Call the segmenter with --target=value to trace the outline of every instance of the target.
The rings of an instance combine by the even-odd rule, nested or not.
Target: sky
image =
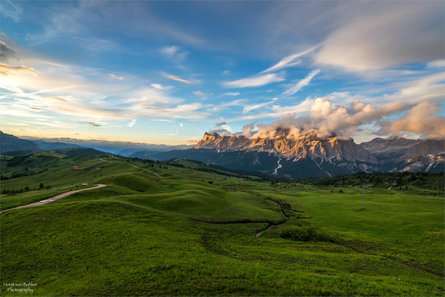
[[[289,127],[300,133],[315,131],[325,136],[333,133],[362,142],[376,137],[399,136],[414,138],[445,138],[445,1],[117,1],[20,1],[2,0],[0,4],[0,131],[16,135],[49,138],[99,139],[161,144],[189,144],[198,141],[206,131],[216,131],[224,135],[242,134],[248,137],[265,135],[278,127]]]

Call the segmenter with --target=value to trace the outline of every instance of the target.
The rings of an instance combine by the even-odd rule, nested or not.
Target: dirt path
[[[108,185],[102,184],[97,184],[96,186],[88,188],[84,188],[82,189],[69,191],[55,196],[50,198],[46,199],[36,202],[24,205],[19,206],[12,208],[0,211],[0,213],[11,210],[16,209],[31,207],[39,206],[42,205],[47,204],[60,199],[71,195],[79,192],[96,189],[101,188],[106,186]]]

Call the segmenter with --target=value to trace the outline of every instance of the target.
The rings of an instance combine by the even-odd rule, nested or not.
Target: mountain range
[[[312,177],[322,177],[346,174],[358,172],[400,172],[407,171],[440,172],[444,171],[445,153],[445,140],[390,138],[386,139],[376,138],[368,142],[357,144],[351,139],[345,139],[335,136],[323,138],[311,133],[301,135],[297,137],[289,137],[287,129],[280,129],[273,138],[248,138],[242,135],[230,136],[224,136],[217,133],[205,133],[203,137],[192,149],[171,151],[151,154],[146,157],[162,161],[175,158],[181,158],[199,161],[233,169],[249,171],[257,171],[272,176],[289,178]]]
[[[353,139],[334,136],[326,137],[320,137],[312,133],[302,134],[296,137],[289,137],[289,130],[279,128],[273,137],[259,138],[248,138],[242,135],[226,136],[216,133],[205,133],[202,139],[192,148],[182,147],[154,146],[131,146],[119,144],[92,142],[90,147],[84,141],[83,146],[101,150],[107,152],[120,154],[127,149],[126,156],[131,157],[164,161],[174,159],[187,159],[236,170],[257,172],[268,176],[284,178],[325,177],[361,172],[444,172],[445,164],[445,140],[430,139],[378,138],[357,145]],[[19,151],[30,151],[79,147],[78,144],[37,140],[31,141],[0,132],[0,153]]]

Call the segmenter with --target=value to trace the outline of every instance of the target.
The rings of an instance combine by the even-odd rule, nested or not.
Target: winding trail
[[[108,186],[105,184],[97,184],[96,186],[92,187],[69,191],[55,196],[50,198],[28,204],[23,205],[4,210],[0,211],[0,213],[2,213],[10,210],[17,209],[32,207],[38,206],[42,205],[47,204],[60,199],[71,195],[79,192],[96,189]]]

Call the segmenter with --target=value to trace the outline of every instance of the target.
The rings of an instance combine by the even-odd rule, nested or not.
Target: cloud
[[[393,93],[387,94],[374,99],[374,100],[393,101],[397,101],[411,103],[418,103],[424,101],[442,101],[445,97],[444,93],[445,89],[445,72],[441,72],[421,77],[416,79],[394,84],[392,87],[398,88],[398,91]]]
[[[435,60],[431,62],[430,61],[427,65],[427,67],[432,68],[440,68],[445,67],[445,59],[441,59],[439,60]]]
[[[443,58],[444,49],[443,38],[443,30],[445,18],[443,16],[444,4],[439,1],[429,1],[427,2],[410,2],[403,6],[396,3],[389,5],[385,5],[377,10],[371,7],[368,11],[347,22],[328,36],[323,42],[322,46],[315,56],[315,64],[340,67],[349,71],[360,72],[385,68],[401,64],[422,61],[429,61]]]
[[[278,75],[274,73],[269,73],[271,74],[258,75],[241,79],[233,81],[223,83],[223,87],[224,86],[228,88],[238,88],[253,87],[257,87],[265,85],[272,83],[283,81],[284,79]]]
[[[12,1],[10,0],[4,0],[0,2],[0,15],[11,18],[12,19],[16,22],[19,22],[21,19],[21,15],[23,11],[22,8]]]
[[[163,75],[167,78],[173,80],[184,83],[189,84],[193,83],[192,82],[188,80],[184,79],[181,78],[173,75],[167,74],[164,73]]]
[[[132,128],[135,124],[137,120],[138,119],[133,119],[128,123],[128,127]]]
[[[263,71],[261,73],[273,72],[281,69],[294,66],[300,64],[301,62],[302,61],[298,60],[299,58],[310,53],[314,51],[320,47],[320,45],[316,45],[316,46],[310,48],[302,52],[299,52],[292,55],[286,57],[279,61],[278,63]]]
[[[119,76],[112,73],[110,73],[109,76],[110,77],[117,80],[123,80],[126,78],[123,76]]]
[[[200,96],[204,96],[208,95],[203,92],[198,90],[197,91],[193,91],[193,94]]]
[[[405,116],[392,122],[386,122],[382,123],[381,133],[390,133],[394,135],[400,135],[406,132],[410,132],[415,133],[423,137],[432,138],[445,138],[445,116],[434,116],[439,109],[440,105],[437,103],[426,101],[418,104],[408,111]]]
[[[277,100],[277,98],[275,98],[272,100],[267,102],[251,105],[245,105],[243,109],[243,112],[244,114],[256,109],[266,106],[271,104]]]
[[[85,122],[89,121],[94,122],[104,120],[123,120],[147,117],[154,118],[167,118],[200,119],[207,117],[208,112],[201,110],[207,106],[190,102],[185,105],[182,98],[172,97],[163,90],[147,87],[145,78],[129,75],[128,79],[111,82],[106,78],[108,74],[102,72],[98,69],[57,63],[39,59],[25,57],[19,58],[31,65],[13,66],[0,63],[0,83],[2,108],[14,109],[17,117],[28,117],[33,113],[38,114],[35,118],[42,118],[43,114],[48,115],[52,118],[58,115],[64,115],[68,120],[70,116],[76,119],[81,119]],[[12,107],[6,107],[9,101]]]
[[[226,92],[220,95],[221,96],[239,96],[240,94],[240,92]]]
[[[308,85],[315,75],[316,75],[321,71],[318,69],[311,71],[306,77],[299,81],[293,86],[282,93],[284,96],[288,96],[292,95],[296,93],[304,87]]]
[[[217,125],[215,126],[219,126],[218,127],[228,124],[225,122],[220,122],[215,124]]]
[[[94,127],[98,127],[102,126],[101,124],[90,121],[79,121],[79,123],[86,124],[87,124]]]
[[[243,106],[243,104],[248,100],[246,99],[239,99],[235,100],[223,103],[216,105],[209,105],[209,111],[214,112],[218,112],[226,109],[233,106],[239,106],[237,107]]]
[[[188,52],[184,51],[182,51],[180,47],[176,46],[169,46],[161,48],[161,54],[173,60],[173,61],[177,63],[181,63],[186,57],[188,54]]]
[[[257,138],[270,137],[274,137],[279,134],[285,132],[287,137],[294,138],[304,134],[313,133],[320,137],[327,137],[333,135],[339,135],[343,137],[350,137],[360,125],[376,123],[386,116],[409,109],[412,105],[398,102],[390,103],[381,106],[377,108],[367,104],[366,105],[356,99],[349,107],[335,106],[326,98],[318,98],[311,101],[309,115],[296,117],[296,113],[289,113],[274,121],[269,125],[257,124],[258,132],[251,137]]]
[[[256,122],[254,122],[243,126],[243,128],[242,133],[241,133],[244,137],[249,138],[252,136],[252,130],[255,128]]]
[[[231,131],[227,130],[228,129],[220,128],[222,129],[217,129],[209,131],[206,133],[213,134],[219,134],[221,136],[231,136],[233,135]]]
[[[19,66],[15,66],[15,67],[4,64],[0,64],[0,75],[7,76],[17,75],[17,74],[25,72],[28,73],[35,75],[36,73],[35,69],[32,67],[24,65]]]
[[[0,62],[4,62],[5,63],[12,59],[16,57],[15,51],[8,47],[4,42],[0,40]]]
[[[156,89],[161,90],[168,90],[174,88],[171,86],[165,86],[161,84],[157,83],[151,83],[151,86]]]

